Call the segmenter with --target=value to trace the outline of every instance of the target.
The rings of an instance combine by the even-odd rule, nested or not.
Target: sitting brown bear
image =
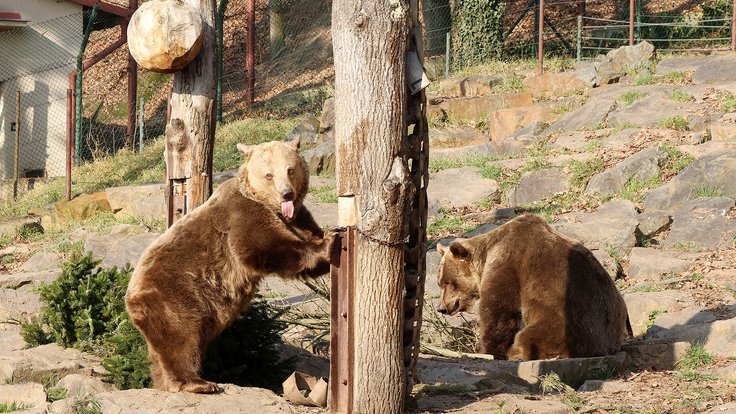
[[[448,248],[438,244],[438,250],[442,257],[439,268],[438,282],[441,289],[439,312],[451,315],[471,309],[475,301],[479,299],[480,352],[493,355],[500,359],[523,360],[599,356],[616,353],[630,328],[625,302],[610,277],[587,248],[557,234],[539,216],[525,215],[514,219],[490,232],[467,239],[455,239]]]
[[[162,390],[209,393],[218,391],[217,385],[202,379],[199,374],[202,358],[208,344],[248,307],[256,293],[259,283],[266,275],[273,274],[284,277],[317,276],[328,272],[335,236],[331,231],[325,235],[302,203],[308,189],[308,170],[305,162],[297,151],[298,141],[292,143],[272,142],[249,147],[237,144],[247,161],[239,169],[238,176],[221,184],[207,202],[186,215],[149,246],[143,254],[131,279],[126,295],[126,306],[131,319],[146,338],[154,387]]]

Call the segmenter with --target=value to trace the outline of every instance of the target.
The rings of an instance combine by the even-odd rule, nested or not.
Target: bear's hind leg
[[[206,346],[204,340],[202,319],[180,317],[187,314],[186,309],[180,312],[172,311],[172,304],[164,305],[155,291],[149,291],[126,298],[126,303],[130,318],[146,339],[151,363],[151,372],[155,388],[171,392],[186,391],[200,393],[213,393],[218,391],[217,384],[201,379],[199,375],[202,355]],[[186,320],[186,323],[177,323],[178,320]]]
[[[566,358],[570,357],[564,338],[565,329],[561,324],[550,321],[546,321],[530,325],[518,332],[511,347],[508,351],[508,359],[525,361],[539,359]]]

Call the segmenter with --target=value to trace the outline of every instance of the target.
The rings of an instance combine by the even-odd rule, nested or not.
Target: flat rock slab
[[[579,392],[587,392],[600,391],[610,393],[615,393],[626,392],[632,389],[632,384],[618,381],[590,380],[586,380],[578,389]]]
[[[704,63],[693,72],[692,81],[695,84],[711,84],[736,81],[736,57],[730,56],[715,56],[703,62]]]
[[[686,342],[673,342],[675,343],[663,342],[651,343],[643,342],[645,343],[626,344],[621,349],[628,354],[628,363],[632,369],[636,371],[653,370],[673,370],[675,366],[686,354],[691,345]]]
[[[696,251],[717,248],[728,248],[733,247],[733,242],[736,235],[736,219],[730,217],[729,212],[736,204],[732,198],[717,197],[719,198],[707,198],[690,201],[683,204],[675,211],[669,235],[663,240],[663,245],[669,247],[679,247]]]
[[[727,152],[736,152],[736,142],[726,141],[708,141],[701,144],[689,144],[677,146],[677,149],[686,154],[691,156],[697,160],[698,159],[709,156],[716,155]]]
[[[584,148],[590,144],[589,138],[593,135],[591,133],[582,131],[575,131],[573,132],[565,132],[560,134],[555,141],[550,144],[551,147],[555,149],[572,150],[579,150]]]
[[[59,269],[55,269],[51,270],[47,270],[38,272],[31,272],[17,273],[6,275],[0,275],[0,288],[15,289],[28,285],[48,284],[59,278],[63,272]]]
[[[162,184],[148,184],[148,185],[113,187],[105,190],[106,195],[111,208],[118,216],[138,216],[143,218],[158,219],[166,218],[165,186]]]
[[[603,148],[617,150],[622,150],[628,147],[631,142],[637,137],[641,130],[637,128],[626,128],[622,130],[607,137],[602,140],[601,145]]]
[[[693,72],[705,64],[709,64],[708,61],[714,58],[711,57],[702,56],[696,57],[688,57],[666,58],[659,61],[656,67],[655,74],[658,75],[666,75],[672,72]]]
[[[644,197],[643,204],[645,211],[654,209],[659,210],[672,211],[681,204],[686,202],[700,189],[707,187],[718,190],[725,196],[736,198],[736,182],[733,178],[733,171],[736,171],[736,152],[731,150],[726,152],[717,152],[697,159],[666,184],[651,191]]]
[[[42,382],[51,376],[62,377],[69,374],[77,373],[90,374],[94,371],[101,372],[101,368],[96,360],[91,356],[72,348],[63,348],[55,344],[48,344],[33,348],[14,351],[0,355],[0,378],[11,379],[15,382],[32,381]]]
[[[30,286],[24,286],[17,289],[10,289],[4,288],[0,289],[0,320],[5,320],[11,318],[22,320],[26,320],[32,316],[36,315],[40,311],[41,307],[40,299],[38,294],[29,289]]]
[[[637,292],[624,294],[624,298],[627,308],[631,325],[635,336],[641,335],[645,333],[651,323],[649,318],[656,312],[660,313],[667,312],[678,311],[687,306],[690,302],[685,294],[681,292],[672,290],[665,290],[656,292]]]
[[[685,259],[677,258],[683,253],[680,251],[675,251],[638,247],[634,247],[629,255],[629,263],[628,278],[637,280],[650,279],[659,279],[661,275],[669,273],[677,273],[686,271],[692,267],[695,263],[694,261]]]
[[[634,125],[645,127],[652,127],[664,120],[676,116],[685,116],[691,110],[698,108],[694,103],[682,102],[666,99],[656,95],[651,95],[639,99],[630,105],[624,108],[616,110],[610,113],[607,119],[609,126]]]
[[[638,215],[639,226],[638,227],[643,236],[651,237],[668,228],[671,221],[671,216],[667,212],[656,210],[649,210]]]
[[[103,381],[99,378],[78,374],[69,374],[57,382],[56,387],[67,390],[69,396],[79,396],[99,394],[99,393],[113,391],[115,387],[111,384]]]
[[[176,413],[187,414],[220,414],[227,413],[260,414],[291,413],[295,412],[285,400],[269,390],[257,388],[246,388],[224,383],[222,393],[209,395],[186,393],[171,393],[150,389],[116,391],[99,394],[95,397],[99,401],[102,414],[147,413],[154,413],[163,412],[172,414]]]
[[[592,176],[585,190],[586,194],[600,193],[601,194],[613,194],[621,192],[629,182],[633,180],[646,181],[660,174],[660,167],[668,157],[667,153],[662,149],[654,147],[643,150],[625,159],[607,170]]]
[[[732,402],[726,404],[720,405],[713,408],[706,412],[706,414],[736,414],[736,402]]]
[[[590,249],[617,249],[623,253],[627,253],[636,245],[637,212],[634,204],[627,200],[615,199],[600,206],[594,213],[572,213],[559,216],[559,222],[552,224],[553,228],[566,236],[579,241]]]
[[[521,177],[518,183],[509,189],[506,195],[506,201],[509,206],[521,206],[535,202],[558,193],[564,192],[569,188],[568,177],[567,173],[561,168],[550,168],[539,170],[526,172]]]
[[[11,218],[0,222],[0,237],[15,237],[19,229],[24,227],[31,228],[41,228],[41,218],[37,216],[24,216],[26,217]]]
[[[662,332],[658,332],[658,338],[672,342],[676,342],[683,341],[692,344],[701,344],[705,349],[714,356],[725,358],[734,356],[734,349],[733,345],[736,341],[736,318],[720,320],[709,323],[696,323],[676,326]]]
[[[45,404],[47,396],[43,384],[28,382],[30,383],[14,384],[0,384],[0,404],[10,404],[15,403],[19,404],[34,405]]]
[[[520,362],[514,374],[526,381],[531,385],[537,385],[540,381],[540,377],[547,374],[556,373],[563,382],[574,388],[579,388],[587,379],[595,379],[601,372],[616,371],[621,371],[625,364],[626,356],[625,352],[620,352],[615,355],[587,358],[575,358],[548,360],[537,360]]]
[[[6,354],[18,350],[25,348],[26,344],[19,332],[13,331],[7,330],[9,331],[0,331],[0,354]]]
[[[436,215],[441,208],[449,208],[467,206],[471,206],[483,200],[494,198],[498,196],[499,187],[496,181],[482,177],[478,169],[474,167],[462,167],[462,168],[442,170],[434,174],[430,179],[427,192],[429,205],[429,215]]]
[[[553,123],[548,129],[543,132],[543,136],[557,132],[569,132],[594,129],[596,126],[601,125],[605,122],[611,112],[615,110],[616,106],[616,101],[611,99],[598,99],[596,98],[589,101],[576,110],[569,112]]]
[[[135,267],[141,255],[147,246],[155,240],[159,235],[158,233],[149,233],[129,236],[118,234],[114,234],[98,236],[92,236],[88,238],[85,244],[85,251],[91,252],[93,256],[102,260],[101,266],[109,268],[115,266],[121,268],[128,264]]]
[[[575,410],[560,401],[554,400],[533,400],[521,398],[519,396],[511,395],[498,395],[497,399],[504,402],[502,412],[517,413],[540,414],[568,414],[575,413]]]
[[[671,330],[676,330],[687,325],[693,325],[713,322],[717,320],[716,316],[711,312],[697,308],[689,308],[674,312],[669,312],[657,315],[653,326],[647,332],[646,338],[653,340],[663,340],[668,338]]]
[[[34,272],[45,271],[60,268],[60,262],[58,253],[49,252],[39,252],[30,257],[18,270],[22,272]]]
[[[436,128],[430,128],[429,133],[429,141],[431,149],[464,147],[472,145],[477,145],[486,143],[488,141],[488,137],[481,133],[473,130],[458,128],[444,128],[440,129]]]

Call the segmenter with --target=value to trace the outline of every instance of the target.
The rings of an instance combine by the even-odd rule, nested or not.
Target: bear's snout
[[[284,201],[293,201],[295,198],[295,194],[293,190],[294,189],[288,188],[281,191],[281,196],[283,197]]]

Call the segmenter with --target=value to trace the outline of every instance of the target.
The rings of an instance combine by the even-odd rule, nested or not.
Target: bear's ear
[[[292,146],[296,149],[298,150],[300,147],[300,137],[298,136],[292,140],[286,142]]]
[[[446,254],[447,250],[447,246],[444,245],[440,243],[438,243],[436,247],[438,252],[441,256],[444,256]]]
[[[250,146],[239,143],[236,144],[237,148],[241,153],[245,159],[248,159],[252,152],[254,146]]]
[[[455,257],[462,258],[467,258],[470,254],[469,250],[464,243],[465,239],[458,238],[451,243],[449,247],[451,252]]]

